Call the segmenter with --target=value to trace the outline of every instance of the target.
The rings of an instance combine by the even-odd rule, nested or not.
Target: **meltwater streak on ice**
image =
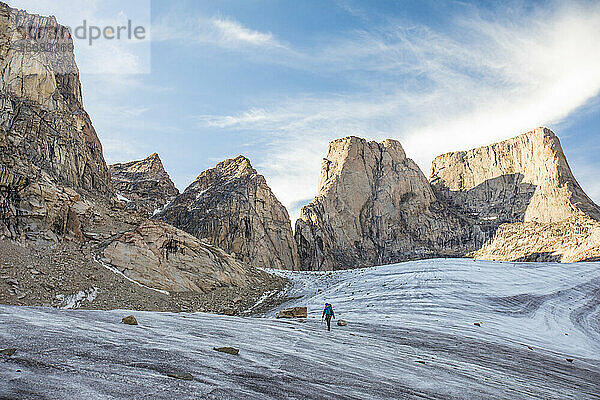
[[[467,260],[432,260],[327,274],[312,273],[290,274],[295,283],[287,295],[303,297],[289,303],[309,305],[310,316],[306,322],[277,320],[270,318],[241,318],[204,314],[185,314],[134,312],[140,326],[125,326],[120,319],[131,311],[78,311],[0,306],[0,348],[17,347],[16,355],[0,359],[0,398],[184,399],[366,399],[597,399],[600,392],[600,373],[598,325],[599,264],[522,264],[479,262]],[[349,321],[348,327],[327,331],[318,321],[324,300],[334,303],[337,316]],[[239,356],[223,355],[212,348],[231,345],[240,349]],[[181,381],[166,376],[175,372],[192,373],[193,381]]]
[[[562,354],[600,359],[600,263],[561,264],[557,263],[520,263],[475,261],[460,259],[441,259],[420,261],[363,269],[331,272],[279,273],[295,282],[287,295],[301,298],[283,306],[308,305],[310,315],[318,316],[325,302],[332,302],[340,318],[356,322],[429,329],[490,340],[495,337],[501,340],[539,347]],[[482,327],[475,327],[476,321]]]

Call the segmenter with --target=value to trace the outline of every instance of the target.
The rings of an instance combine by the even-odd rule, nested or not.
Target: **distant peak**
[[[233,159],[233,160],[238,163],[246,163],[251,164],[250,160],[246,157],[242,155],[240,155]]]
[[[380,142],[367,140],[356,136],[350,136],[332,141],[329,145],[329,152],[328,159],[332,153],[334,153],[344,147],[348,151],[355,153],[358,151],[357,156],[360,152],[359,149],[370,147],[371,148],[378,148],[380,152],[385,152],[395,154],[397,159],[402,160],[406,158],[405,152],[400,142],[394,139],[386,139]]]
[[[342,138],[331,141],[330,144],[341,143],[360,143],[364,144],[369,143],[377,143],[376,141],[370,141],[366,139],[356,136],[348,136],[343,138]],[[388,138],[378,143],[382,145],[386,147],[397,146],[401,147],[401,143],[397,140]]]
[[[153,153],[153,154],[143,159],[122,163],[114,164],[109,166],[114,175],[118,171],[153,171],[161,173],[166,173],[162,161],[157,153]]]
[[[223,169],[223,170],[232,168],[232,167],[245,169],[246,168],[252,169],[253,168],[250,160],[246,157],[242,155],[237,156],[237,157],[225,160],[217,164],[216,169]]]
[[[158,154],[159,153],[154,153],[148,157],[144,160],[140,161],[143,162],[145,162],[154,164],[158,164],[162,165],[162,162]]]
[[[542,126],[534,129],[524,134],[524,135],[528,136],[535,135],[539,135],[551,137],[556,137],[556,135],[553,131],[548,128]]]
[[[202,172],[196,179],[196,182],[203,179],[203,177],[213,174],[217,174],[229,176],[246,176],[258,174],[256,170],[252,167],[251,162],[248,158],[240,154],[239,156],[222,161],[212,168]]]

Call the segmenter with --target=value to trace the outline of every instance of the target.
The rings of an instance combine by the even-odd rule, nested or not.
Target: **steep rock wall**
[[[450,153],[437,157],[433,162],[430,180],[437,195],[462,211],[479,219],[494,220],[499,224],[517,222],[537,222],[542,223],[559,222],[579,213],[596,219],[600,218],[600,210],[583,191],[572,174],[559,140],[553,132],[545,128],[538,128],[532,131],[509,140],[467,151]]]
[[[413,259],[441,256],[457,256],[471,249],[472,242],[484,242],[484,232],[472,232],[467,221],[456,215],[437,200],[427,180],[416,164],[408,158],[399,142],[389,139],[381,143],[369,142],[354,136],[330,142],[327,156],[322,163],[318,194],[314,200],[302,209],[300,217],[296,224],[295,236],[299,250],[302,268],[308,270],[329,270],[379,265]]]
[[[246,157],[239,157],[221,162],[215,168],[205,171],[181,194],[174,199],[166,208],[155,217],[225,250],[252,266],[295,270],[299,268],[297,251],[287,210],[277,199],[268,186],[265,178],[254,169]]]
[[[477,258],[495,260],[555,261],[572,262],[600,258],[600,244],[597,239],[600,226],[600,208],[585,194],[572,173],[558,137],[547,128],[538,128],[530,132],[502,142],[468,151],[445,154],[435,159],[432,167],[431,182],[437,196],[445,201],[459,212],[469,216],[475,226],[490,225],[493,233],[482,247],[471,255]]]
[[[179,192],[165,170],[159,155],[155,153],[143,160],[130,162],[122,164],[115,164],[110,166],[111,180],[116,191],[126,199],[128,208],[140,211],[149,217],[153,215],[155,211],[162,208],[179,194]]]
[[[107,166],[102,155],[102,147],[88,115],[83,107],[79,75],[72,50],[72,39],[68,31],[57,23],[55,18],[31,15],[0,3],[0,165],[13,173],[27,178],[29,184],[19,189],[19,203],[6,199],[19,213],[9,229],[4,222],[1,236],[20,237],[24,235],[34,238],[40,235],[56,239],[56,227],[64,224],[70,209],[79,196],[94,196],[109,200],[113,197]],[[38,52],[28,50],[24,45],[41,43],[60,46],[59,50]]]

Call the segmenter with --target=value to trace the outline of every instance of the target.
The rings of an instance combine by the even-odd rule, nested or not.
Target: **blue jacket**
[[[324,308],[322,317],[328,316],[332,316],[330,317],[335,318],[335,315],[333,309],[331,305],[330,305]]]

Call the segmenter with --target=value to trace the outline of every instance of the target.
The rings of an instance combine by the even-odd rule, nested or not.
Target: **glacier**
[[[17,348],[13,357],[0,356],[0,399],[458,399],[600,399],[600,263],[573,264],[488,262],[463,259],[439,259],[336,272],[305,272],[269,271],[290,278],[291,284],[283,295],[290,300],[265,315],[244,318],[198,313],[189,314],[157,313],[120,310],[108,311],[67,310],[0,306],[0,349]],[[333,326],[329,333],[321,322],[321,311],[325,301],[333,304],[337,317],[349,321],[346,327]],[[309,316],[306,320],[275,320],[277,310],[293,306],[308,306]],[[215,352],[212,347],[231,346],[241,349],[238,356]],[[140,326],[122,325],[121,318],[134,313]],[[166,375],[191,373],[193,380],[178,380]]]

